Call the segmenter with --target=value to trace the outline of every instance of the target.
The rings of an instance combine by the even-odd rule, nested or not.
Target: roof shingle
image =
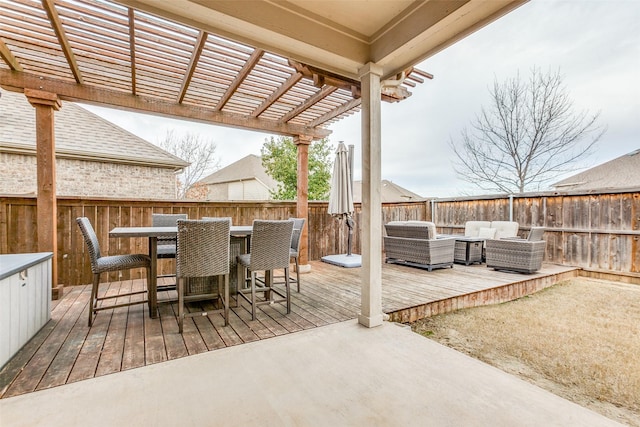
[[[640,186],[640,148],[634,151],[594,167],[553,184],[556,190],[591,190],[602,189],[625,188]]]
[[[130,163],[179,169],[189,166],[187,162],[111,123],[71,102],[64,102],[61,109],[55,113],[55,147],[57,156],[121,163]],[[0,91],[0,151],[35,153],[36,145],[35,110],[23,94],[4,91]]]

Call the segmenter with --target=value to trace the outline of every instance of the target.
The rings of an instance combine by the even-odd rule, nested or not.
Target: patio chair
[[[222,312],[227,327],[229,318],[229,283],[230,219],[214,219],[212,220],[178,220],[176,263],[176,274],[178,285],[178,313],[179,333],[183,332],[184,317],[204,316]],[[224,306],[220,309],[185,313],[185,301],[198,301],[218,298]],[[215,288],[212,281],[202,280],[214,276],[218,278]],[[223,294],[220,293],[220,283],[223,283]]]
[[[295,283],[297,286],[297,292],[300,293],[300,279],[299,256],[299,252],[303,229],[305,224],[305,218],[288,218],[294,222],[293,228],[293,232],[291,242],[290,253],[290,257],[294,259],[295,266],[296,278],[295,279],[291,279],[291,283]]]
[[[171,259],[176,258],[176,238],[172,236],[160,236],[157,241],[157,258],[167,258]],[[152,214],[152,227],[175,227],[178,220],[185,220],[188,218],[187,214]]]
[[[249,285],[248,290],[238,284],[237,298],[241,297],[251,304],[252,320],[256,319],[256,306],[259,305],[286,302],[286,311],[288,315],[291,310],[290,287],[289,267],[294,220],[254,220],[251,242],[250,253],[237,256],[238,277],[243,277],[242,269],[246,269]],[[277,269],[284,269],[285,294],[271,285],[275,284],[272,272]],[[265,277],[264,282],[258,282],[257,277],[257,271],[264,271]],[[256,300],[256,292],[261,292],[265,295],[262,301]],[[280,299],[272,298],[274,294],[280,296]]]
[[[149,256],[145,254],[132,254],[124,255],[102,256],[101,253],[98,239],[92,226],[88,218],[84,217],[78,217],[76,221],[80,229],[89,252],[91,268],[93,276],[88,324],[91,328],[95,316],[98,311],[109,309],[143,303],[148,303],[148,299],[97,307],[100,301],[109,299],[135,295],[145,293],[149,294],[149,278],[151,274],[151,260]],[[98,296],[100,274],[105,272],[126,270],[145,267],[147,276],[147,290],[115,295],[103,296]]]
[[[238,278],[236,277],[237,271],[237,255],[247,252],[248,242],[250,239],[250,235],[244,236],[234,236],[233,233],[230,237],[230,253],[229,266],[230,270],[229,275],[229,290],[230,294],[235,294],[236,290],[236,286],[238,286]],[[228,219],[232,225],[232,217],[202,217],[201,219],[205,221],[213,220]]]
[[[294,260],[296,276],[294,277],[290,275],[290,284],[297,284],[297,292],[300,292],[300,286],[299,255],[299,251],[302,235],[302,230],[304,226],[306,220],[303,218],[290,218],[288,219],[294,221],[294,225],[292,237],[291,242],[290,254],[290,258]],[[273,283],[276,284],[281,284],[285,282],[279,279],[284,279],[284,277],[282,276],[273,277],[279,281]]]
[[[523,239],[491,239],[486,241],[486,264],[488,268],[493,268],[496,270],[504,270],[525,273],[532,273],[537,271],[541,268],[546,246],[546,242],[541,240],[544,229],[540,227],[533,227],[527,240]]]

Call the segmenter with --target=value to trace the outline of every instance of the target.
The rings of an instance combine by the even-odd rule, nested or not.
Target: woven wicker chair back
[[[216,219],[214,220],[178,220],[177,248],[176,259],[176,277],[203,277],[229,274],[230,229],[231,221],[227,219]]]
[[[201,219],[205,221],[217,220],[221,219],[225,220],[229,220],[230,224],[232,224],[232,218],[230,217],[202,217]]]
[[[101,253],[98,239],[96,234],[88,218],[84,217],[78,217],[76,221],[80,229],[89,252],[92,272],[94,274],[99,272],[98,265],[98,259],[101,258]]]
[[[152,214],[152,226],[157,227],[172,227],[176,226],[178,220],[185,220],[188,218],[187,214]],[[159,236],[157,242],[158,245],[168,245],[175,244],[175,238],[171,236]]]
[[[417,226],[411,225],[403,225],[385,224],[385,229],[387,236],[418,239],[429,240],[435,238],[432,236],[428,227]]]
[[[293,228],[293,232],[291,241],[291,245],[290,247],[293,252],[298,253],[301,241],[302,234],[302,230],[304,226],[306,220],[303,218],[288,218],[294,222]]]
[[[258,271],[288,268],[290,259],[290,249],[293,232],[294,221],[290,220],[253,220],[250,254],[251,253],[249,269],[252,271]]]
[[[527,241],[538,241],[542,240],[544,233],[544,228],[542,227],[532,227],[530,230]]]

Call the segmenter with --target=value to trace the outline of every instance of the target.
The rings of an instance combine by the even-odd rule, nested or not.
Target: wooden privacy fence
[[[395,220],[435,220],[440,233],[462,233],[467,220],[513,220],[519,222],[521,235],[525,236],[532,225],[546,227],[545,239],[547,243],[545,261],[611,272],[640,273],[640,189],[631,191],[594,194],[544,193],[490,197],[438,199],[425,202],[385,203],[382,208],[382,224]],[[251,225],[253,218],[270,219],[284,219],[295,216],[296,209],[295,202],[267,202],[245,201],[219,202],[136,200],[77,198],[57,198],[58,282],[67,286],[91,283],[91,274],[88,255],[74,218],[87,215],[94,226],[105,255],[148,251],[146,239],[115,239],[108,236],[109,230],[118,226],[136,226],[151,225],[151,213],[185,213],[192,219],[208,216],[231,217],[235,225]],[[0,196],[0,254],[37,252],[36,215],[36,199],[32,196]],[[327,202],[309,202],[308,242],[309,260],[319,260],[323,255],[347,253],[347,228],[344,223],[327,215]],[[353,253],[360,253],[360,206],[356,205]],[[172,260],[162,260],[160,273],[168,273],[173,269]],[[113,272],[108,280],[132,277],[124,271],[121,276]],[[141,271],[133,274],[140,276],[145,274]]]

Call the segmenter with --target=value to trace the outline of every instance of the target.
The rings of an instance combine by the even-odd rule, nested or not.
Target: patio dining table
[[[163,227],[144,226],[140,227],[115,227],[109,233],[109,237],[118,238],[148,238],[149,242],[149,255],[151,259],[151,277],[148,277],[150,294],[148,297],[150,313],[150,317],[154,318],[157,317],[157,243],[158,237],[171,236],[177,236],[178,231],[177,227]],[[252,225],[244,226],[232,225],[230,229],[230,236],[240,238],[242,242],[240,253],[247,253],[248,241],[252,233]],[[237,283],[242,283],[242,278],[237,278]]]

